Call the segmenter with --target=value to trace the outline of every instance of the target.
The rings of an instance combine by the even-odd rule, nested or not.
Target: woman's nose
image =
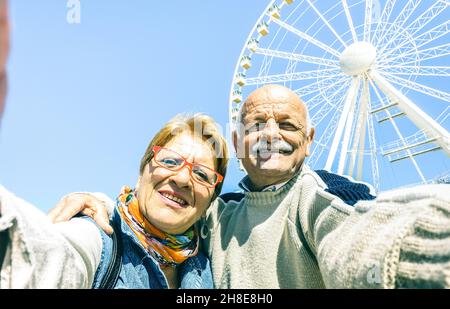
[[[171,177],[171,180],[175,182],[176,183],[178,187],[184,187],[191,186],[191,176],[190,167],[187,165],[180,169],[181,170],[175,172]]]

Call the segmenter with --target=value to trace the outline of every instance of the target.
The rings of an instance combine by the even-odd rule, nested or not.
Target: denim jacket
[[[165,276],[156,260],[143,247],[136,236],[130,228],[121,218],[117,210],[115,208],[113,219],[116,226],[120,226],[121,238],[123,251],[122,254],[122,266],[120,271],[118,280],[114,288],[118,289],[122,288],[163,289],[168,289],[168,284]],[[179,266],[180,289],[208,289],[213,288],[211,269],[209,260],[201,251],[197,255],[188,259]],[[101,281],[106,272],[112,256],[113,242],[112,238],[99,228],[101,235],[103,244],[100,262],[96,272],[93,284],[93,288],[98,288]]]

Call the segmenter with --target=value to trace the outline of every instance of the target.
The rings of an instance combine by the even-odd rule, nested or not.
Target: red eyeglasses
[[[155,163],[159,166],[167,169],[173,171],[178,171],[187,165],[189,167],[191,178],[192,176],[193,180],[207,187],[213,188],[219,183],[223,181],[223,176],[214,170],[200,164],[188,162],[185,158],[176,152],[167,148],[159,146],[154,146],[152,149],[154,154],[153,158]]]

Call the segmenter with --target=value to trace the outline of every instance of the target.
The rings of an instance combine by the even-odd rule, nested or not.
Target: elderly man
[[[208,234],[202,227],[202,235],[205,239],[204,245],[211,259],[215,286],[219,288],[282,288],[365,287],[370,288],[419,287],[450,287],[450,201],[448,185],[431,185],[382,193],[375,201],[370,186],[352,181],[345,177],[322,171],[313,171],[304,163],[314,136],[314,129],[308,126],[307,108],[297,95],[286,87],[270,85],[255,90],[245,102],[241,111],[240,126],[233,136],[234,145],[248,174],[239,184],[245,193],[230,193],[222,195],[210,207],[207,217]],[[55,222],[63,221],[80,211],[89,214],[99,213],[104,207],[111,208],[114,202],[97,199],[95,194],[68,194],[53,210],[50,215]],[[104,225],[109,219],[102,215],[95,215],[95,220]]]
[[[294,92],[285,87],[276,85],[269,85],[258,89],[249,96],[240,112],[240,125],[232,138],[237,151],[242,157],[242,163],[248,174],[239,184],[245,193],[224,195],[210,210],[208,225],[212,228],[206,247],[211,257],[216,286],[227,288],[319,288],[325,286],[316,260],[317,248],[314,236],[314,228],[319,214],[335,200],[341,201],[338,196],[350,205],[361,199],[373,199],[368,186],[352,182],[345,178],[323,171],[313,172],[304,163],[305,157],[309,155],[309,149],[314,137],[314,129],[308,124],[307,107]],[[339,223],[338,218],[333,218],[328,223],[331,227]],[[342,208],[352,207],[340,202]]]

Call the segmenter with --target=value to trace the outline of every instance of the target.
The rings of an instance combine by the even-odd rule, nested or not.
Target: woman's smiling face
[[[137,195],[141,211],[148,221],[161,230],[171,234],[180,234],[184,232],[189,228],[199,219],[209,206],[214,192],[214,188],[207,187],[193,180],[188,166],[184,166],[180,171],[172,171],[156,164],[153,158],[145,168],[140,178],[136,187]],[[165,145],[163,147],[174,151],[184,157],[188,162],[201,164],[211,169],[215,170],[215,157],[214,152],[211,147],[200,138],[195,137],[188,133],[184,133],[175,137]]]

